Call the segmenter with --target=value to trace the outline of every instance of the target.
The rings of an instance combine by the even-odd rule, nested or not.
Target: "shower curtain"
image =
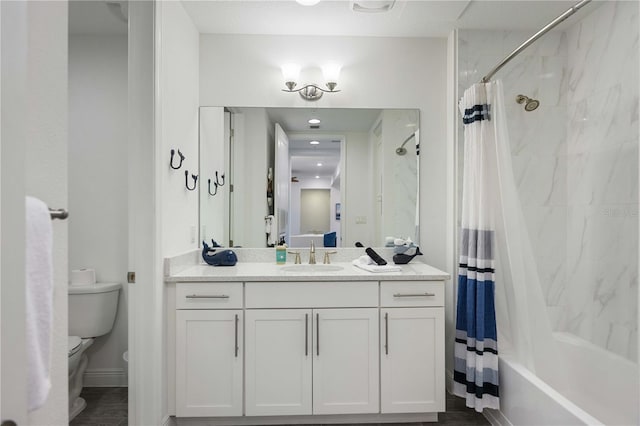
[[[454,394],[466,398],[466,405],[480,412],[485,408],[499,408],[497,337],[494,297],[495,278],[494,261],[495,231],[495,193],[498,189],[496,170],[495,145],[497,136],[491,123],[492,107],[484,84],[476,84],[466,91],[459,105],[465,126],[464,163],[460,256],[458,286],[458,301],[456,323],[454,375]]]
[[[485,408],[499,408],[498,351],[498,338],[514,359],[543,379],[562,373],[562,366],[555,356],[556,352],[535,262],[513,174],[502,84],[499,80],[475,85],[466,90],[459,105],[464,125],[464,159],[459,276],[454,361],[454,394],[466,398],[466,405],[480,412]]]

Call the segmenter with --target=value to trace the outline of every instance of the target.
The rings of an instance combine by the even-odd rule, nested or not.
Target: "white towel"
[[[51,385],[49,374],[50,368],[52,313],[53,291],[52,240],[52,226],[50,214],[47,205],[38,199],[31,197],[26,197],[26,325],[28,393],[28,410],[32,411],[42,406],[46,401]]]
[[[364,255],[357,259],[353,260],[353,265],[359,268],[367,271],[376,273],[383,272],[398,272],[402,271],[402,267],[395,265],[377,265],[368,255]]]

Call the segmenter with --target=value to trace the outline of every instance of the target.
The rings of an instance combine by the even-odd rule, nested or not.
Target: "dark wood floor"
[[[87,408],[82,412],[71,422],[69,426],[122,426],[127,425],[128,405],[128,395],[127,388],[84,388],[81,395],[87,402]],[[448,411],[439,414],[439,421],[435,423],[424,423],[424,426],[429,426],[437,424],[463,426],[488,425],[490,424],[485,417],[471,409],[465,407],[464,400],[447,394],[446,406]],[[407,423],[406,426],[421,426],[423,423]],[[374,426],[361,424],[358,426]],[[318,425],[307,425],[311,426],[320,426]]]

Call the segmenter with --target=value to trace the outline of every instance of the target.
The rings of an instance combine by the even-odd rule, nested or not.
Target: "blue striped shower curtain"
[[[496,130],[492,122],[492,99],[496,83],[475,84],[465,92],[459,106],[463,115],[464,131],[464,161],[461,230],[454,365],[454,394],[466,399],[466,405],[480,412],[485,408],[499,409],[498,355],[495,304],[495,241],[496,201],[500,188],[497,169]]]

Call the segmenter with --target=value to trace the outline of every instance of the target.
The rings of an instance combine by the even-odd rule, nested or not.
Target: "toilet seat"
[[[68,339],[68,356],[70,357],[76,353],[80,350],[82,344],[82,340],[80,337],[76,336],[69,336]]]

